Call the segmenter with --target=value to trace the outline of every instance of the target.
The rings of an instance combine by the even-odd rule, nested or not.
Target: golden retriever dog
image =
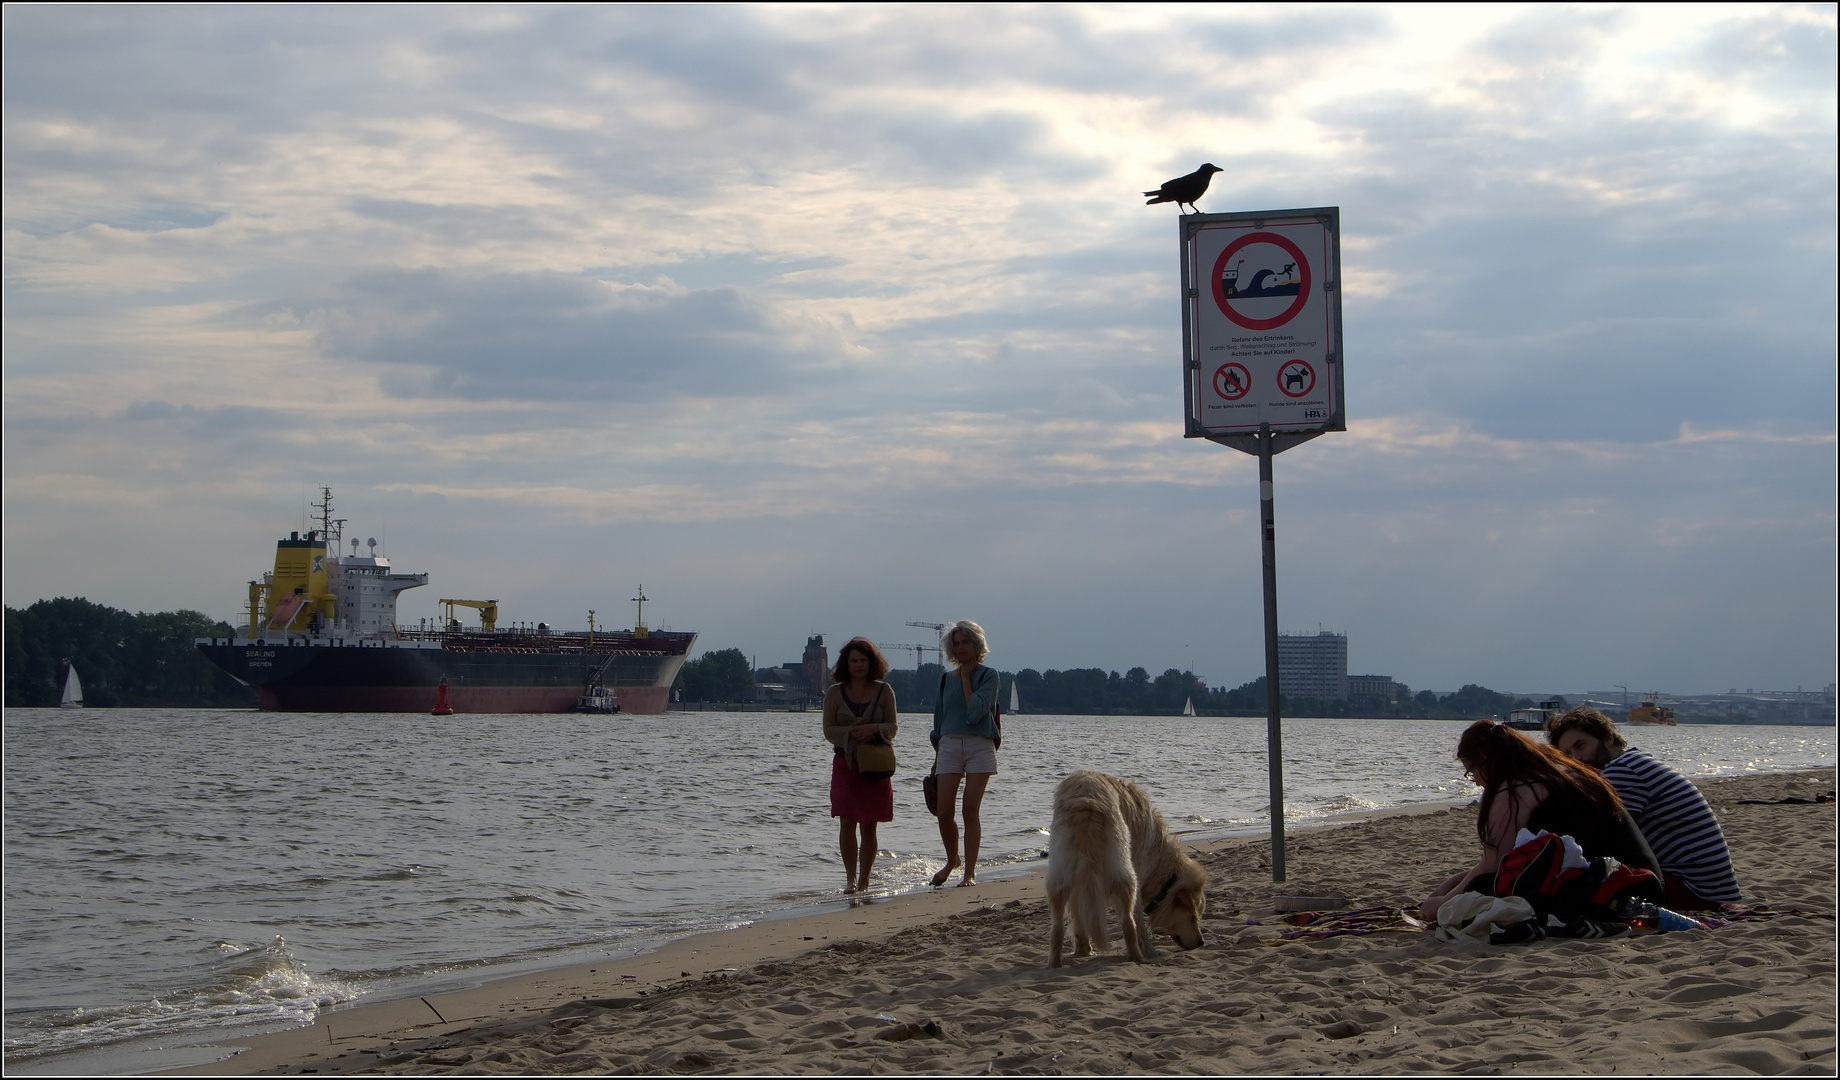
[[[1150,940],[1151,927],[1166,931],[1184,951],[1203,944],[1199,923],[1204,910],[1207,873],[1172,835],[1147,794],[1138,784],[1095,771],[1081,770],[1071,774],[1055,789],[1046,886],[1051,918],[1050,966],[1061,967],[1066,922],[1072,921],[1076,958],[1108,949],[1107,909],[1114,906],[1120,914],[1121,935],[1131,960],[1141,963],[1157,954]]]

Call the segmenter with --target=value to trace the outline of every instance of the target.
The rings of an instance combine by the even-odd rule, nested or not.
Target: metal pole
[[[1275,556],[1275,531],[1272,470],[1273,436],[1269,423],[1261,423],[1258,439],[1261,517],[1268,733],[1268,759],[1273,881],[1281,884],[1285,879],[1284,804],[1283,799],[1278,627]]]

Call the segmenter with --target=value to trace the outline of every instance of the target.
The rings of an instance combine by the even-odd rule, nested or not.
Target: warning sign
[[[1184,295],[1184,365],[1189,437],[1241,435],[1256,432],[1266,423],[1275,431],[1299,432],[1344,430],[1338,207],[1300,210],[1188,215],[1180,220]]]
[[[1243,236],[1227,246],[1215,261],[1211,280],[1219,309],[1236,325],[1252,330],[1269,330],[1285,325],[1298,315],[1308,301],[1311,273],[1306,255],[1286,237],[1273,233],[1259,232]]]

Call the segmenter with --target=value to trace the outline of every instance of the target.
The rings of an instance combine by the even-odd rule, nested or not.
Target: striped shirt
[[[1712,810],[1697,788],[1678,773],[1638,750],[1628,748],[1602,768],[1602,776],[1612,785],[1648,841],[1665,875],[1678,879],[1700,898],[1713,903],[1736,902],[1741,899],[1725,838]]]

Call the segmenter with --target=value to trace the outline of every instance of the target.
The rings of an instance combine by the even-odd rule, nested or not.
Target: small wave
[[[1330,815],[1375,810],[1381,808],[1382,804],[1378,802],[1351,795],[1339,795],[1319,802],[1316,812],[1326,815]]]
[[[362,881],[404,881],[443,873],[439,869],[417,864],[410,864],[399,868],[362,876],[356,879]]]
[[[356,982],[329,976],[314,976],[293,956],[282,936],[262,945],[242,945],[220,940],[202,951],[206,955],[195,986],[139,1002],[98,1007],[16,1013],[10,1016],[4,1054],[9,1062],[76,1050],[111,1045],[157,1035],[168,1039],[177,1031],[215,1031],[226,1026],[249,1024],[312,1024],[318,1010],[357,997],[363,990]]]

